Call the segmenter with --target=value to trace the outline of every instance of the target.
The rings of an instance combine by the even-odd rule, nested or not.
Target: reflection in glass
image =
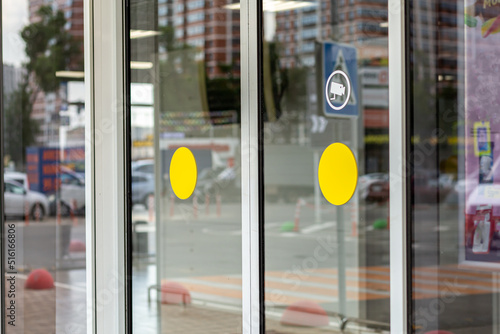
[[[3,63],[3,117],[1,121],[3,134],[4,192],[5,205],[2,213],[6,218],[4,229],[5,270],[7,275],[5,299],[6,311],[6,333],[86,333],[86,322],[85,199],[85,122],[83,68],[83,1],[57,2],[50,6],[44,5],[39,1],[2,1]]]
[[[498,128],[497,111],[500,101],[494,84],[497,80],[498,58],[489,56],[498,52],[499,41],[498,26],[499,4],[486,1],[451,1],[434,2],[417,1],[411,9],[411,60],[412,70],[411,111],[412,137],[411,172],[413,288],[413,326],[416,332],[443,330],[455,333],[497,333],[499,326],[498,266],[499,262],[498,185]]]
[[[139,333],[205,333],[211,330],[218,333],[241,333],[241,221],[240,138],[240,59],[239,12],[225,8],[228,2],[199,0],[181,1],[139,1],[131,2],[130,23],[130,46],[131,67],[130,88],[131,144],[131,165],[133,256],[133,316],[134,330]],[[192,152],[188,159],[181,153]]]
[[[301,8],[264,9],[263,75],[265,108],[264,119],[265,247],[266,326],[269,331],[315,333],[321,328],[331,330],[363,328],[366,332],[389,329],[389,248],[388,215],[389,182],[388,171],[388,116],[387,1],[309,1]],[[343,143],[354,154],[359,173],[355,195],[344,205],[330,205],[331,199],[349,188],[348,180],[354,168],[344,171],[332,165],[330,172],[340,171],[340,175],[325,176],[320,163],[332,143]],[[343,157],[332,157],[340,165]]]

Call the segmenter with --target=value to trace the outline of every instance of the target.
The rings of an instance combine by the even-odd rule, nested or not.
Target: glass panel
[[[322,330],[336,331],[345,326],[346,332],[389,330],[389,239],[388,202],[389,198],[388,105],[388,81],[387,0],[320,1],[264,1],[263,71],[264,89],[264,116],[265,252],[266,325],[268,331],[275,333],[318,333]]]
[[[500,300],[498,292],[500,267],[500,206],[498,193],[500,177],[498,165],[500,122],[497,115],[500,102],[497,86],[500,62],[495,55],[500,49],[499,20],[500,8],[497,1],[413,1],[410,8],[410,57],[411,79],[410,120],[412,149],[411,160],[411,193],[413,297],[413,327],[417,333],[439,330],[455,333],[498,333],[500,326]]]
[[[240,57],[239,14],[225,7],[228,1],[212,0],[167,1],[132,0],[130,10],[131,75],[130,79],[131,127],[131,168],[133,251],[133,322],[136,333],[237,333],[241,332],[241,212],[240,147]]]
[[[2,4],[3,96],[3,118],[1,122],[4,141],[3,151],[4,175],[4,203],[2,215],[6,216],[4,227],[6,286],[5,295],[6,333],[86,333],[87,316],[86,297],[85,221],[85,122],[83,68],[83,1],[76,0],[47,2],[41,1],[4,0]]]

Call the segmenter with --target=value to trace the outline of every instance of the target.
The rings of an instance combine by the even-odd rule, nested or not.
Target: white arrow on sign
[[[311,119],[313,124],[312,125],[311,131],[312,133],[316,133],[318,129],[318,116],[316,115],[311,115]]]
[[[323,116],[311,115],[312,125],[311,132],[314,133],[323,133],[325,130],[328,123],[328,120],[324,117]]]
[[[325,117],[321,116],[319,118],[320,125],[319,128],[319,133],[323,133],[325,130],[328,123],[328,121]]]

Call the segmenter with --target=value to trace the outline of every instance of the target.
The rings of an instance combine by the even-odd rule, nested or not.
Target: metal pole
[[[320,155],[318,150],[315,150],[313,155],[314,163],[314,195],[315,217],[315,223],[319,224],[322,220],[321,215],[321,190],[319,185],[318,174],[319,163],[320,159]]]
[[[338,293],[339,313],[344,317],[346,317],[346,290],[345,259],[345,251],[344,228],[344,206],[336,206],[337,216],[337,220],[336,224],[337,228],[338,260]]]

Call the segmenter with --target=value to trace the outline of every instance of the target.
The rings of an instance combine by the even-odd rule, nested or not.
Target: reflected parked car
[[[48,199],[44,194],[34,191],[27,190],[19,183],[9,180],[5,180],[4,185],[5,217],[24,217],[27,211],[33,219],[42,220],[49,211],[49,203]]]
[[[133,161],[131,164],[131,169],[132,173],[138,172],[141,173],[149,174],[154,175],[154,170],[155,172],[154,165],[154,160],[152,159],[144,159],[146,160],[141,160]]]
[[[59,193],[53,194],[49,196],[50,206],[50,211],[51,215],[55,215],[57,213],[56,204],[57,195],[60,195],[61,205],[61,216],[68,216],[72,210],[76,214],[84,214],[85,210],[85,179],[70,169],[65,167],[61,167],[60,174],[60,186]]]
[[[5,171],[4,174],[4,179],[14,181],[20,184],[27,190],[29,190],[29,185],[28,178],[26,173],[17,172],[13,171]]]
[[[134,172],[136,173],[132,173],[132,180],[131,184],[132,190],[132,204],[143,204],[147,208],[149,208],[149,196],[154,195],[155,191],[155,186],[154,175],[146,173]]]
[[[362,175],[358,180],[358,189],[361,199],[367,202],[383,202],[389,200],[389,178],[388,174],[384,173],[369,173],[371,174]]]

